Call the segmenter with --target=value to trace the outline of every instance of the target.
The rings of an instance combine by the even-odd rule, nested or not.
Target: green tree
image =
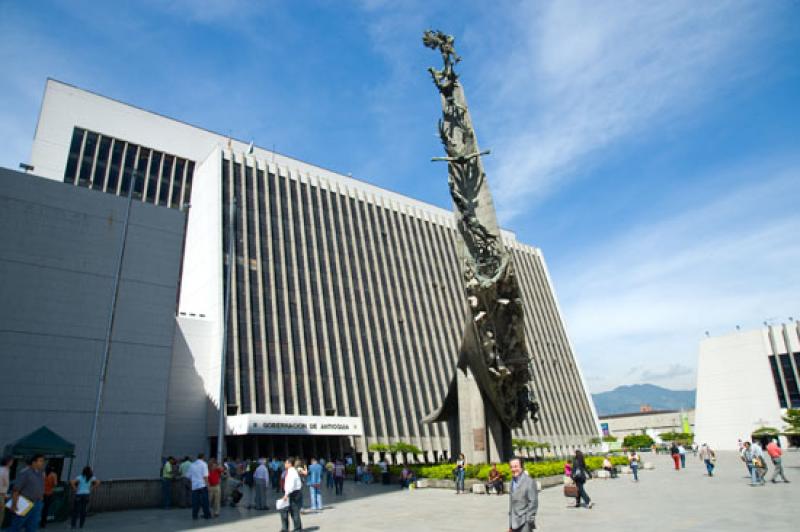
[[[788,409],[785,416],[782,417],[782,419],[787,425],[786,432],[796,433],[800,433],[800,409]]]
[[[623,446],[627,448],[643,448],[652,446],[654,444],[654,440],[648,435],[644,434],[633,434],[631,435],[627,435],[623,440]]]

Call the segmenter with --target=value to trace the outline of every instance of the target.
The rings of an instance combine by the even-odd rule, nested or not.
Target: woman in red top
[[[54,497],[53,492],[58,483],[58,477],[54,470],[53,466],[47,465],[44,487],[43,507],[41,515],[40,528],[46,528],[47,519],[50,506]]]

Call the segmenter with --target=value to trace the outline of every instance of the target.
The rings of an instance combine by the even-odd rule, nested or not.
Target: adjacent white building
[[[748,440],[753,431],[764,426],[782,429],[784,424],[781,418],[786,408],[800,408],[800,376],[797,371],[800,364],[800,322],[795,322],[748,331],[738,331],[724,336],[707,338],[700,342],[698,364],[696,408],[696,441],[721,450],[737,448],[737,440]]]

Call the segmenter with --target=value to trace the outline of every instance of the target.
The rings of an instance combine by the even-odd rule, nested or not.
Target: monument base
[[[496,414],[493,406],[483,396],[471,371],[467,367],[466,371],[457,370],[456,384],[457,388],[457,408],[450,412],[448,422],[451,435],[451,454],[455,459],[462,452],[468,463],[480,463],[505,462],[513,456],[513,450],[510,429],[504,425]]]

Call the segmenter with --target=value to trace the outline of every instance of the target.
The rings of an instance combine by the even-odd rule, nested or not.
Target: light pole
[[[131,179],[127,200],[123,225],[123,230],[118,252],[116,270],[112,287],[112,297],[109,309],[104,345],[103,356],[97,389],[96,400],[90,435],[90,442],[87,460],[87,464],[93,468],[96,451],[99,415],[101,410],[111,351],[111,337],[116,315],[116,306],[119,294],[119,287],[128,231],[133,194],[138,172],[134,170]]]

